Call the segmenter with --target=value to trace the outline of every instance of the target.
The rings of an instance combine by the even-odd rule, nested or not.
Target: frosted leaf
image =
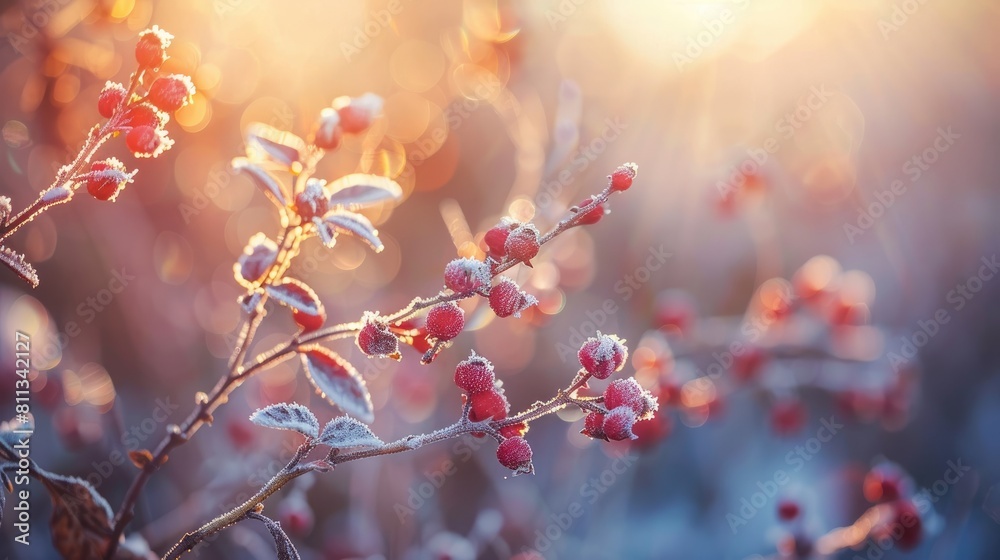
[[[348,414],[369,424],[374,418],[371,398],[363,378],[352,365],[337,354],[325,347],[315,346],[301,353],[301,358],[309,378],[319,394]]]
[[[335,232],[343,233],[357,237],[369,244],[376,253],[380,252],[384,249],[384,245],[378,237],[378,232],[368,219],[362,215],[353,212],[345,211],[333,211],[325,215],[323,219],[324,224]]]
[[[59,186],[50,188],[43,192],[41,196],[41,201],[46,204],[56,204],[64,202],[72,197],[73,191],[65,186]],[[124,173],[115,169],[109,169],[96,172],[99,178],[111,178],[117,183],[131,182],[132,175]]]
[[[257,410],[249,417],[250,421],[258,425],[271,428],[296,431],[310,438],[316,438],[319,433],[319,426],[318,421],[312,412],[307,408],[301,405],[293,403],[277,403]]]
[[[276,243],[268,238],[264,233],[260,232],[251,237],[238,260],[237,264],[234,268],[237,281],[245,285],[256,282],[262,278],[275,261],[278,251]]]
[[[23,255],[0,245],[0,261],[6,265],[25,281],[29,283],[33,288],[37,287],[39,283],[39,279],[35,270],[25,259]]]
[[[370,448],[383,446],[384,442],[377,437],[367,426],[355,419],[348,416],[340,416],[330,421],[323,429],[318,442],[331,447],[341,448],[360,447]]]
[[[301,558],[290,539],[281,527],[279,523],[259,513],[251,511],[246,514],[248,518],[260,521],[265,525],[275,542],[276,554],[278,560],[299,560]]]
[[[262,123],[252,123],[248,128],[246,134],[246,150],[248,158],[253,162],[266,161],[271,161],[289,168],[305,159],[306,149],[306,144],[301,138],[292,133],[280,130]]]
[[[312,220],[323,243],[328,248],[335,247],[337,231],[332,225],[325,223],[320,217],[313,217]]]
[[[279,179],[275,177],[269,172],[261,166],[243,157],[237,157],[232,160],[231,165],[232,169],[237,172],[245,172],[250,176],[256,186],[264,192],[273,203],[282,208],[287,205],[287,198],[284,188]]]
[[[386,177],[375,175],[358,173],[346,175],[330,183],[328,187],[331,192],[330,201],[331,205],[338,206],[348,210],[356,210],[382,203],[396,200],[402,197],[402,190],[396,182]]]
[[[298,280],[291,278],[284,278],[280,284],[272,285],[265,287],[266,293],[281,304],[308,315],[316,316],[323,313],[323,308],[316,293],[307,285]]]
[[[32,474],[39,479],[49,492],[52,502],[52,511],[50,519],[50,530],[54,546],[64,558],[100,558],[106,549],[111,531],[112,510],[105,499],[87,482],[78,478],[59,475],[45,471],[35,465]]]

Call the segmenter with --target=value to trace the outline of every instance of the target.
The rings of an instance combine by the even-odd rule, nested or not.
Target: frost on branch
[[[340,416],[327,423],[319,437],[318,442],[331,447],[338,448],[363,447],[370,448],[383,446],[384,442],[380,439],[365,425],[353,418],[346,416]]]
[[[352,365],[337,354],[324,347],[315,346],[301,353],[301,358],[309,379],[319,394],[348,414],[368,423],[374,420],[372,401],[364,380]]]
[[[12,212],[11,199],[5,196],[0,196],[0,227],[6,225],[8,219]]]
[[[319,424],[314,414],[307,408],[301,405],[293,403],[280,403],[267,406],[254,412],[248,419],[255,424],[271,428],[296,431],[314,440],[319,434]]]
[[[25,281],[32,285],[33,288],[38,286],[39,279],[35,270],[25,259],[23,255],[0,245],[0,261],[6,265]]]

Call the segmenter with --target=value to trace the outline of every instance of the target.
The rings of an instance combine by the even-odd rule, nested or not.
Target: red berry
[[[532,451],[529,445],[525,439],[519,436],[505,439],[499,446],[497,452],[497,458],[502,465],[510,469],[515,471],[515,475],[520,474],[524,474],[533,472],[533,468],[531,463]]]
[[[167,57],[166,50],[170,44],[173,36],[154,25],[153,28],[143,31],[140,35],[135,50],[135,56],[137,61],[141,67],[154,69],[160,67]]]
[[[255,440],[255,432],[247,422],[241,421],[232,421],[227,424],[226,428],[227,434],[230,440],[237,449],[244,449],[250,446]]]
[[[321,111],[320,116],[314,126],[313,135],[313,144],[319,148],[326,150],[334,150],[338,148],[341,142],[343,130],[340,126],[340,117],[338,112],[331,108],[326,108]]]
[[[627,406],[620,406],[613,409],[604,416],[603,428],[604,434],[611,440],[618,441],[636,439],[635,435],[632,431],[632,427],[637,420],[636,415],[632,409]]]
[[[903,494],[903,475],[894,468],[886,467],[876,467],[866,474],[863,484],[863,493],[866,499],[874,503],[895,501],[901,498]]]
[[[489,266],[483,262],[468,258],[460,258],[452,261],[445,267],[444,278],[446,287],[457,293],[471,292],[489,284],[491,276]]]
[[[455,302],[447,302],[436,305],[428,312],[426,320],[426,327],[429,335],[441,341],[445,341],[453,339],[461,333],[465,325],[464,312]]]
[[[98,97],[98,108],[101,115],[106,118],[110,118],[115,112],[125,98],[127,91],[122,84],[108,81]]]
[[[599,332],[597,337],[588,338],[581,347],[578,353],[578,358],[585,371],[599,379],[606,379],[613,373],[622,369],[627,358],[628,352],[621,339],[613,335],[604,335]]]
[[[523,291],[519,287],[514,281],[506,277],[500,279],[497,285],[491,288],[489,298],[490,307],[498,317],[505,318],[511,316],[520,317],[520,313],[533,305],[537,304],[537,299]]]
[[[468,394],[473,395],[489,391],[493,389],[495,376],[493,366],[489,361],[473,352],[469,358],[459,363],[456,368],[454,376],[454,380],[456,385]]]
[[[637,173],[637,165],[634,163],[626,163],[616,169],[610,177],[610,183],[612,191],[624,191],[630,188],[633,180]]]
[[[604,414],[597,412],[590,412],[585,419],[585,426],[581,433],[595,439],[601,439],[607,441],[607,438],[604,432],[603,426],[605,418]]]
[[[792,521],[798,517],[800,513],[800,508],[797,502],[789,500],[781,500],[778,505],[777,511],[779,519],[783,521]]]
[[[300,495],[293,495],[285,500],[279,505],[278,512],[278,518],[282,529],[293,535],[301,537],[308,535],[313,526],[314,518],[312,511],[305,499]]]
[[[614,380],[604,391],[604,404],[609,410],[624,406],[632,410],[638,418],[646,419],[658,409],[658,404],[652,394],[642,388],[634,378]]]
[[[604,204],[602,203],[589,210],[579,218],[578,224],[583,225],[591,225],[600,221],[607,211]],[[590,204],[595,200],[594,197],[589,197],[583,201],[578,205],[581,209]]]
[[[497,261],[502,260],[507,254],[505,246],[508,237],[511,232],[520,225],[516,222],[508,218],[503,218],[501,222],[486,232],[484,236],[484,241],[488,249],[488,255]]]
[[[181,74],[172,74],[155,79],[149,88],[148,98],[153,105],[166,112],[173,112],[191,102],[195,89],[189,77]]]
[[[785,436],[795,434],[801,430],[806,420],[805,408],[799,400],[795,399],[789,399],[773,404],[771,411],[771,421],[772,429],[779,435]]]
[[[667,437],[671,432],[671,427],[670,416],[662,415],[654,418],[635,422],[633,426],[633,432],[636,437],[635,441],[638,446],[648,448]]]
[[[154,106],[148,103],[143,103],[129,107],[126,111],[121,121],[122,126],[131,127],[146,126],[154,128],[160,128],[165,125],[168,119],[167,115],[160,111]]]
[[[105,160],[93,162],[90,171],[87,175],[87,190],[95,198],[103,201],[114,200],[127,183],[132,182],[132,174],[127,173],[123,163],[115,158],[109,158]]]
[[[756,378],[768,360],[768,356],[766,352],[758,346],[748,344],[740,354],[734,354],[731,371],[736,379],[743,382],[748,382]]]
[[[469,418],[472,422],[477,422],[490,419],[499,420],[505,418],[509,410],[509,404],[504,394],[495,388],[493,388],[487,391],[470,395],[470,401],[471,407]]]
[[[135,157],[155,157],[172,146],[173,142],[166,135],[164,131],[148,126],[133,127],[126,135],[126,145],[133,153]]]
[[[315,217],[321,217],[327,213],[329,209],[329,200],[324,187],[324,181],[312,178],[307,181],[303,191],[297,194],[295,198],[295,206],[296,210],[303,220],[308,221]]]
[[[382,112],[383,100],[378,95],[371,93],[366,93],[359,97],[351,98],[346,96],[338,98],[333,101],[333,107],[338,113],[340,126],[345,134],[353,134],[361,132],[370,127],[374,120]]]
[[[529,427],[527,423],[523,422],[520,422],[502,427],[499,431],[502,436],[506,438],[520,437],[527,433]]]
[[[537,228],[532,224],[523,224],[512,231],[505,241],[505,252],[513,259],[524,262],[526,265],[531,266],[530,259],[534,258],[539,251],[539,234]]]
[[[896,539],[898,546],[905,551],[911,550],[917,546],[922,539],[922,521],[918,510],[910,500],[900,500],[893,503],[893,518],[888,529],[891,536]]]
[[[400,356],[398,345],[399,340],[390,330],[387,324],[374,313],[366,312],[362,320],[364,324],[356,339],[357,345],[366,355],[383,358],[387,357],[398,360]]]

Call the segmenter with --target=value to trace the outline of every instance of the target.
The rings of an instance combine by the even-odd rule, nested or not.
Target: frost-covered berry
[[[362,319],[364,324],[357,337],[356,342],[358,346],[366,355],[374,357],[399,359],[400,355],[398,346],[399,340],[390,330],[386,322],[374,313],[366,312]]]
[[[497,452],[497,458],[502,465],[514,471],[515,475],[530,473],[533,471],[531,463],[532,451],[529,445],[525,439],[521,437],[512,437],[504,440],[499,446]]]
[[[105,160],[93,162],[90,171],[87,175],[87,191],[95,198],[103,201],[114,200],[128,182],[132,182],[133,173],[128,173],[123,163],[115,158],[109,158]]]
[[[140,34],[135,50],[135,56],[140,67],[154,69],[160,67],[167,57],[166,50],[169,46],[174,36],[154,25],[151,29],[147,29]]]
[[[578,355],[580,362],[586,372],[599,379],[606,379],[613,373],[622,369],[627,358],[628,352],[623,340],[614,335],[603,335],[599,331],[597,337],[588,338],[580,348]]]
[[[460,362],[457,366],[455,371],[454,378],[455,384],[467,393],[473,395],[493,390],[495,377],[493,366],[488,360],[472,352],[469,358]]]
[[[489,284],[491,276],[489,266],[484,262],[468,258],[460,258],[452,261],[446,265],[444,273],[445,286],[457,293],[461,293],[473,291]]]
[[[502,277],[496,286],[491,288],[489,298],[490,307],[498,317],[504,318],[512,315],[516,317],[520,317],[520,313],[530,307],[538,303],[537,299],[523,291],[514,281],[506,277]]]
[[[469,419],[474,422],[477,422],[490,419],[499,420],[506,418],[509,408],[509,404],[504,393],[499,390],[493,388],[487,391],[471,395],[469,399],[471,407],[469,415]]]
[[[785,498],[778,503],[777,512],[779,519],[783,521],[791,521],[799,517],[800,511],[799,503]]]
[[[635,412],[627,406],[621,406],[611,409],[605,416],[602,428],[605,435],[611,440],[618,441],[636,439],[636,437],[631,430],[637,419]]]
[[[374,120],[382,112],[383,102],[381,97],[373,93],[367,93],[355,98],[345,96],[335,99],[332,105],[339,115],[339,124],[344,133],[353,134],[361,132],[370,127]]]
[[[131,129],[126,136],[126,146],[132,151],[134,156],[139,158],[150,157],[156,157],[168,149],[173,145],[173,141],[167,136],[164,130],[155,128],[150,126],[138,126]]]
[[[110,118],[121,104],[127,94],[127,90],[122,84],[114,82],[108,81],[100,93],[98,100],[98,110],[102,117]]]
[[[635,379],[631,378],[614,380],[604,391],[604,403],[609,410],[623,406],[630,408],[639,419],[645,419],[658,409],[658,404],[652,394],[641,387]]]
[[[637,173],[637,165],[634,163],[625,163],[617,168],[610,177],[610,186],[613,191],[624,191],[630,188]]]
[[[578,224],[583,225],[591,225],[600,221],[606,213],[607,211],[604,204],[602,203],[587,211],[579,218]],[[578,205],[581,209],[593,203],[595,199],[592,195]]]
[[[321,217],[326,214],[329,209],[329,201],[324,186],[325,182],[319,179],[310,178],[301,192],[296,195],[295,200],[295,207],[297,212],[304,220],[308,221],[315,217]]]
[[[149,88],[148,98],[153,105],[166,112],[173,112],[191,102],[195,92],[195,88],[189,77],[181,74],[172,74],[156,78]]]
[[[508,438],[523,436],[529,429],[528,423],[523,422],[520,422],[508,425],[500,428],[499,432],[503,437]]]
[[[488,250],[488,255],[496,261],[500,261],[505,257],[507,253],[505,245],[508,237],[513,230],[517,228],[520,224],[505,216],[498,224],[487,231],[484,236],[484,241]]]
[[[464,310],[454,302],[447,302],[436,305],[428,312],[426,320],[426,328],[429,335],[441,341],[445,341],[453,339],[461,333],[464,327],[465,322],[464,315]]]
[[[505,242],[505,250],[508,256],[518,261],[524,262],[526,265],[531,266],[530,260],[536,256],[539,250],[539,233],[537,228],[532,224],[528,223],[520,226],[513,230],[507,238]]]
[[[122,118],[122,126],[133,127],[146,126],[154,128],[160,128],[165,125],[169,117],[154,106],[148,103],[141,103],[129,107]]]
[[[314,126],[313,137],[313,144],[319,148],[326,150],[334,150],[338,148],[342,139],[343,130],[340,126],[341,119],[339,114],[334,108],[324,108]]]
[[[604,432],[603,426],[605,418],[604,414],[597,412],[590,412],[585,419],[585,426],[581,433],[595,439],[601,439],[606,441],[608,439]]]

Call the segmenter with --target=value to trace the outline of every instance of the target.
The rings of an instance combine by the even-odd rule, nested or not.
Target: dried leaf
[[[247,158],[237,157],[232,160],[231,165],[232,169],[237,172],[245,172],[250,175],[254,182],[268,197],[273,202],[279,207],[285,207],[287,204],[287,198],[282,182],[261,166],[248,160]]]
[[[4,196],[0,196],[0,226],[6,225],[8,219],[12,213],[11,198]]]
[[[348,414],[368,423],[374,420],[371,398],[363,378],[351,364],[329,349],[319,346],[314,346],[302,352],[301,357],[309,378],[320,394],[332,404],[339,407]]]
[[[378,232],[369,220],[363,215],[348,211],[340,210],[328,213],[324,217],[323,222],[335,232],[339,232],[358,237],[368,243],[376,253],[381,252],[384,248],[384,246],[378,237]]]
[[[300,557],[292,542],[285,532],[281,528],[279,523],[261,514],[254,512],[248,512],[246,517],[263,522],[274,539],[275,543],[278,560],[300,560]]]
[[[340,416],[332,420],[325,425],[318,440],[322,444],[337,448],[364,447],[370,448],[383,446],[384,442],[375,435],[370,428],[353,418],[346,416]]]
[[[340,206],[348,210],[354,210],[386,202],[397,200],[402,197],[402,190],[396,182],[386,177],[361,173],[345,175],[326,186],[333,192],[330,198],[331,205]]]
[[[19,276],[34,288],[38,286],[39,280],[36,272],[32,266],[25,260],[23,255],[0,245],[0,260],[15,272]]]
[[[152,463],[153,457],[150,451],[145,449],[135,450],[129,451],[128,455],[133,464],[139,469],[143,469],[147,464]]]
[[[247,141],[247,155],[253,161],[264,159],[278,163],[288,168],[305,159],[306,145],[302,139],[290,132],[282,131],[262,123],[252,123],[248,128],[246,133]]]
[[[48,488],[53,505],[50,526],[53,543],[63,557],[69,560],[88,560],[101,557],[106,549],[112,530],[111,524],[112,510],[108,504],[89,483],[74,477],[66,477],[47,472],[36,467],[33,474]]]
[[[293,278],[284,278],[280,284],[266,286],[266,293],[280,303],[300,312],[315,316],[323,314],[323,306],[315,292],[307,285]]]
[[[319,433],[319,424],[314,414],[307,408],[301,405],[293,403],[277,403],[257,410],[249,418],[254,423],[266,427],[296,431],[310,438],[316,438]]]

